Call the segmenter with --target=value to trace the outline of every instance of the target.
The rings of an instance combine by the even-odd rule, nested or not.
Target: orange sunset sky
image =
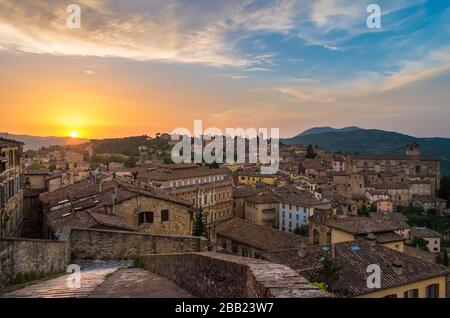
[[[378,1],[383,9],[383,29],[379,31],[368,30],[366,6],[372,1],[276,0],[252,1],[180,1],[174,0],[132,1],[85,0],[73,1],[81,6],[81,29],[66,28],[67,0],[20,1],[0,0],[0,131],[19,134],[69,136],[73,133],[83,138],[101,138],[169,132],[180,126],[192,130],[194,119],[202,119],[205,127],[253,127],[280,128],[281,137],[292,136],[312,126],[356,126],[392,130],[417,136],[450,136],[450,42],[450,4],[446,1],[407,0]]]

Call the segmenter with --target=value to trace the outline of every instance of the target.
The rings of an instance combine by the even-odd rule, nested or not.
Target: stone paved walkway
[[[81,288],[70,288],[67,282],[69,275],[66,275],[40,282],[9,293],[2,296],[4,298],[75,298],[86,297],[90,295],[94,289],[107,279],[107,275],[113,273],[121,268],[126,268],[132,265],[132,261],[121,261],[81,260],[73,262],[79,265],[81,270]]]
[[[191,298],[192,296],[186,291],[174,283],[166,279],[155,274],[139,268],[130,268],[126,269],[122,269],[116,272],[89,295],[90,298]]]

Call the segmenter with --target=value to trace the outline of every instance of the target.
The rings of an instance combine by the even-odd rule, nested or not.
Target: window
[[[439,298],[439,284],[432,284],[428,286],[426,288],[426,298]]]
[[[161,222],[168,221],[169,221],[169,210],[161,210]]]
[[[387,295],[382,298],[397,298],[397,294],[389,294],[391,295]]]
[[[139,224],[148,223],[153,223],[153,212],[142,212],[138,214],[138,218]]]
[[[316,229],[314,229],[313,234],[313,243],[316,245],[318,245],[320,240],[320,234],[318,230]]]
[[[409,290],[405,292],[404,293],[404,298],[419,298],[418,293],[419,295],[419,290],[417,289],[413,289]]]

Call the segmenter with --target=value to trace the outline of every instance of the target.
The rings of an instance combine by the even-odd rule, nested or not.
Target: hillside
[[[72,138],[68,137],[56,137],[52,136],[46,137],[35,136],[25,135],[18,135],[6,133],[0,133],[0,137],[5,138],[11,139],[23,142],[25,151],[30,150],[37,150],[42,147],[55,146],[75,145],[85,143],[90,140],[77,138],[77,139]]]
[[[302,136],[316,134],[330,132],[345,132],[352,131],[361,130],[361,128],[354,126],[347,127],[341,128],[334,128],[327,126],[325,127],[316,127],[308,129],[302,132],[299,136]]]
[[[419,138],[394,132],[370,129],[371,130],[361,129],[360,130],[317,133],[303,135],[301,134],[289,139],[282,139],[281,142],[287,144],[308,144],[317,145],[325,149],[332,151],[339,151],[352,153],[369,154],[400,154],[404,153],[405,145],[410,142],[415,141],[421,145],[423,154],[437,156],[441,158],[441,165],[442,175],[450,175],[450,139],[446,138]]]

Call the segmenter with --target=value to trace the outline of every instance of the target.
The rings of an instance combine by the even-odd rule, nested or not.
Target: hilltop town
[[[177,295],[201,297],[335,297],[446,298],[448,294],[448,252],[450,240],[450,213],[447,198],[443,198],[440,158],[422,153],[420,144],[412,142],[405,145],[404,154],[374,155],[331,152],[314,145],[280,144],[279,169],[276,174],[261,174],[259,163],[229,163],[219,164],[171,163],[170,152],[173,142],[168,134],[157,135],[113,140],[99,140],[71,146],[48,146],[36,151],[23,151],[24,143],[9,139],[0,138],[0,288],[4,297],[107,297],[173,297]],[[97,264],[97,274],[76,294],[50,275],[68,272],[66,267],[74,262],[84,269]],[[120,285],[120,279],[132,279],[141,274],[149,283],[142,295]],[[382,275],[378,285],[368,287],[369,265],[378,265]],[[157,287],[167,294],[156,294],[147,275],[158,275],[166,279],[165,285]],[[52,293],[53,283],[58,293]],[[106,294],[105,284],[111,287]]]

